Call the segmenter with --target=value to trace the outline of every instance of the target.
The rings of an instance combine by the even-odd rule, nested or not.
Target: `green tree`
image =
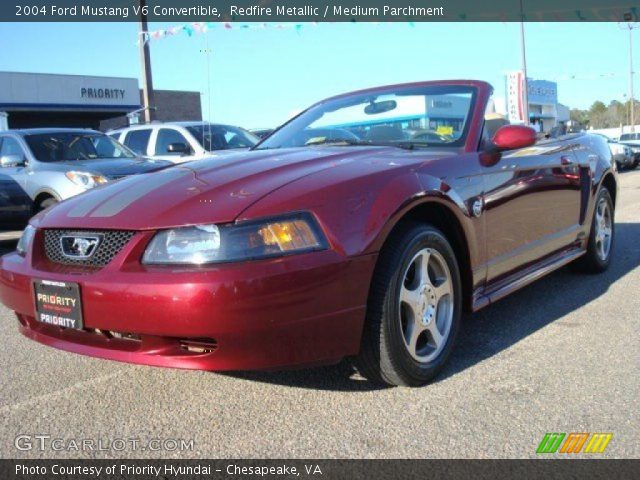
[[[599,115],[604,114],[607,110],[607,108],[605,104],[601,101],[595,101],[590,108],[589,113],[592,115]]]
[[[586,127],[589,123],[589,113],[587,110],[575,109],[575,108],[570,110],[570,119],[574,122],[582,126],[582,127]]]

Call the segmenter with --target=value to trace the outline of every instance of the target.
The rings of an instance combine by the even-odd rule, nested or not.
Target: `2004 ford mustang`
[[[22,236],[16,251],[0,259],[0,300],[17,314],[22,334],[39,342],[81,354],[152,365],[212,370],[251,369],[330,363],[351,356],[362,374],[375,381],[399,385],[421,385],[432,379],[449,357],[459,329],[462,308],[475,311],[571,261],[591,273],[606,269],[612,256],[617,178],[606,142],[594,135],[575,135],[537,139],[533,129],[484,119],[492,88],[480,81],[440,81],[381,87],[334,97],[312,106],[248,152],[177,166],[160,172],[128,178],[64,202],[37,215]]]

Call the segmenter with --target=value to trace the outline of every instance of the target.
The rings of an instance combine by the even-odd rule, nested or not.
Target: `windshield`
[[[468,129],[469,120],[475,99],[475,87],[449,85],[445,86],[399,87],[383,90],[379,92],[355,94],[321,102],[299,115],[258,145],[255,149],[262,149],[330,145],[336,146],[363,145],[390,145],[405,148],[456,147],[464,145]]]
[[[94,132],[56,132],[54,133],[25,135],[25,140],[34,156],[38,161],[49,162],[122,158],[135,158],[134,154],[109,136]]]
[[[206,151],[246,148],[252,147],[258,143],[259,138],[251,133],[238,127],[223,125],[204,124],[200,125],[186,126],[187,129]]]

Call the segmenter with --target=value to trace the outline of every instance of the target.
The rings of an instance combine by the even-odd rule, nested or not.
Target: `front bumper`
[[[13,253],[0,258],[0,301],[17,314],[21,332],[29,338],[54,347],[87,355],[121,361],[160,366],[212,370],[238,370],[273,368],[298,365],[330,363],[358,352],[369,285],[375,262],[373,255],[348,259],[331,250],[267,260],[202,268],[144,267],[137,261],[150,235],[138,232],[127,247],[104,268],[94,271],[51,263],[34,252],[25,258]],[[80,287],[85,330],[76,330],[36,322],[33,283],[36,279],[79,283]],[[38,251],[38,233],[33,251]]]

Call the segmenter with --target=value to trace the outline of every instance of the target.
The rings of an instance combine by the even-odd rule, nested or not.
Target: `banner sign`
[[[515,124],[524,123],[525,119],[524,98],[523,94],[524,90],[524,75],[522,71],[507,72],[506,82],[507,102],[507,116],[510,122]]]
[[[547,104],[554,105],[558,103],[557,88],[557,83],[555,82],[543,80],[536,80],[528,79],[527,86],[528,84],[528,99],[530,104]]]

